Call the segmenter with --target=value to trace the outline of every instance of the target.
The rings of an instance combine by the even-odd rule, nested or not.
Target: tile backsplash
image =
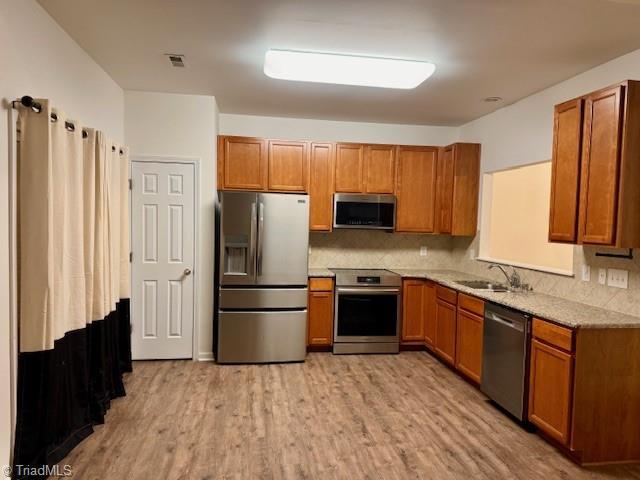
[[[345,229],[327,233],[310,233],[309,264],[311,268],[426,268],[445,268],[451,263],[452,239],[446,236],[389,233],[384,231],[368,230],[349,230]],[[420,249],[423,245],[427,247],[427,256],[420,256]]]
[[[398,268],[453,269],[501,281],[505,280],[499,271],[487,269],[488,263],[470,259],[470,250],[478,251],[478,235],[474,238],[390,233],[372,230],[338,230],[331,233],[310,233],[309,264],[310,268]],[[597,248],[576,246],[574,250],[574,277],[564,276],[524,269],[519,269],[524,281],[532,285],[535,291],[631,315],[640,316],[640,251],[634,250],[634,260],[599,257],[595,255]],[[615,268],[629,270],[628,289],[621,289],[598,284],[598,268]],[[581,271],[584,264],[591,266],[591,280],[586,282],[581,281]],[[423,246],[427,248],[427,256],[420,256],[420,250]]]
[[[559,275],[519,268],[523,281],[530,284],[535,291],[635,316],[640,316],[640,251],[634,250],[634,260],[599,257],[594,254],[598,251],[607,251],[599,248],[584,246],[574,246],[574,254],[573,277]],[[463,238],[457,238],[452,241],[451,260],[450,268],[497,280],[504,281],[504,277],[501,272],[494,270],[489,271],[487,262],[472,260],[469,255],[470,249],[479,252],[477,235],[475,239]],[[629,280],[627,290],[598,284],[598,268],[615,268],[629,271]],[[586,282],[581,280],[582,265],[589,265],[591,269],[591,279]]]

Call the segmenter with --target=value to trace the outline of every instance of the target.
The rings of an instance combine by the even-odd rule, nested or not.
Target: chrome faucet
[[[527,291],[531,289],[529,285],[523,283],[521,278],[516,268],[512,266],[512,272],[510,275],[507,271],[503,266],[498,264],[493,263],[488,266],[489,271],[494,268],[498,268],[504,275],[507,281],[509,288],[513,290],[522,290]]]

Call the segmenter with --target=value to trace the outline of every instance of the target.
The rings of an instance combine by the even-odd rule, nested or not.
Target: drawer
[[[533,320],[533,336],[538,339],[558,348],[562,349],[568,352],[572,352],[573,348],[573,330],[553,324],[549,322],[535,318]]]
[[[484,301],[475,297],[470,296],[462,293],[458,293],[458,307],[467,311],[475,314],[482,317],[484,316]]]
[[[329,277],[322,278],[322,277],[309,278],[309,291],[333,291],[333,279]]]
[[[436,285],[436,290],[437,298],[454,305],[458,304],[457,303],[457,293],[455,290],[444,287],[440,285]]]

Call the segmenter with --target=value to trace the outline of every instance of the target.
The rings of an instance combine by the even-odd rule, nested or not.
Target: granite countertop
[[[640,328],[640,317],[628,315],[553,296],[534,292],[496,292],[474,289],[454,282],[462,280],[488,280],[484,278],[456,271],[446,270],[389,269],[405,278],[425,278],[445,286],[470,295],[525,312],[540,318],[573,328]]]
[[[311,277],[335,277],[335,273],[330,270],[325,268],[309,268],[308,271],[308,276]]]

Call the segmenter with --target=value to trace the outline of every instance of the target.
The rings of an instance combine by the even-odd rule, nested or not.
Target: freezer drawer
[[[307,318],[307,309],[297,311],[243,312],[219,312],[219,318],[218,329],[219,337],[217,363],[259,363],[304,361],[306,354]]]
[[[222,310],[253,310],[276,309],[302,309],[307,308],[308,297],[306,288],[222,288],[220,291],[219,308]]]

